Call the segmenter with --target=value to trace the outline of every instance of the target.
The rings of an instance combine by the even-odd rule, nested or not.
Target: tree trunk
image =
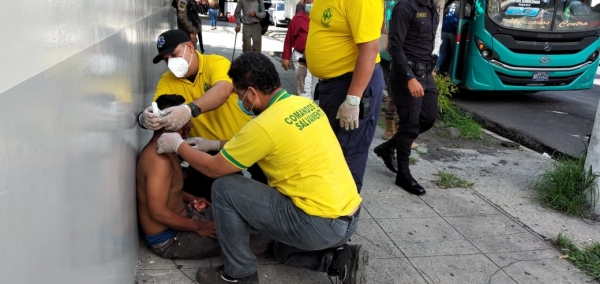
[[[431,1],[435,1],[437,8],[439,16],[439,22],[435,35],[436,35],[435,40],[434,49],[432,54],[436,54],[439,55],[439,50],[442,43],[441,36],[441,31],[444,14],[443,12],[446,1],[447,0],[433,0]]]

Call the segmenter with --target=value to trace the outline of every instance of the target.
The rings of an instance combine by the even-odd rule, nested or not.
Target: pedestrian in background
[[[296,75],[297,84],[300,90],[304,90],[307,67],[313,75],[321,79],[317,89],[320,107],[324,110],[343,150],[344,156],[359,191],[362,187],[369,148],[373,138],[381,107],[382,95],[385,84],[382,69],[380,65],[379,46],[384,10],[383,0],[323,0],[314,2],[310,14],[310,22],[306,50]]]
[[[204,50],[201,27],[201,21],[199,15],[199,3],[195,0],[174,0],[172,3],[176,9],[177,21],[178,29],[186,32],[189,36],[194,45],[194,47],[198,41],[200,51],[203,55]]]
[[[262,0],[239,0],[234,13],[236,22],[235,30],[237,34],[241,28],[241,24],[243,24],[243,34],[242,38],[243,42],[243,53],[254,51],[257,52],[261,52],[262,38],[262,27],[260,23],[262,19],[266,16],[264,4]]]
[[[289,70],[290,59],[292,59],[296,71],[299,67],[299,60],[304,54],[310,21],[309,16],[312,6],[313,0],[305,0],[305,10],[294,16],[289,25],[284,42],[284,47],[282,57],[282,66],[285,70]],[[311,74],[310,70],[307,70],[305,79],[304,90],[297,90],[297,94],[314,100],[314,91],[319,79]]]
[[[434,47],[435,34],[439,20],[436,5],[432,0],[404,0],[396,4],[393,9],[390,27],[388,49],[391,59],[390,84],[399,119],[399,128],[397,133],[388,141],[378,146],[374,150],[377,155],[382,158],[386,166],[393,172],[397,173],[395,183],[410,193],[417,195],[426,194],[425,190],[412,176],[409,169],[409,156],[411,152],[411,145],[418,135],[430,129],[433,125],[437,116],[438,108],[437,102],[438,92],[434,81],[433,74],[436,65],[437,57],[432,55]],[[394,150],[396,150],[397,166],[394,162]]]
[[[211,28],[211,30],[216,30],[217,22],[217,18],[219,14],[219,5],[218,0],[210,0],[208,1],[209,7],[209,13]]]
[[[442,24],[442,31],[441,35],[442,43],[440,47],[439,58],[436,67],[436,72],[439,74],[445,74],[452,71],[454,53],[456,42],[456,36],[458,24],[459,3],[458,1],[454,1],[447,6],[444,10],[444,18]]]

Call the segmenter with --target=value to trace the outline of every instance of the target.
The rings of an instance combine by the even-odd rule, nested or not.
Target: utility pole
[[[589,167],[592,166],[592,172],[596,174],[600,174],[600,105],[599,103],[595,119],[594,124],[587,151],[587,156],[584,165],[584,170],[588,171]],[[595,182],[594,187],[592,191],[596,193],[592,195],[596,199],[591,201],[595,206],[594,213],[600,215],[600,200],[598,197],[600,193],[600,177],[598,177]]]

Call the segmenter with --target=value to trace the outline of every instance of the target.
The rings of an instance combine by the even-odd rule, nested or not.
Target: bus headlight
[[[491,52],[489,50],[485,49],[481,51],[482,56],[487,59],[488,58],[491,56]]]
[[[499,60],[498,55],[489,48],[487,47],[485,43],[476,37],[475,36],[475,41],[476,47],[484,59],[489,60],[494,59]]]

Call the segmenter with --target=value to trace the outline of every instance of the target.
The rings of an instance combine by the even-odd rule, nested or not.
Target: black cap
[[[179,30],[171,30],[164,32],[158,37],[157,42],[158,55],[153,59],[153,63],[156,64],[162,60],[164,55],[169,54],[180,44],[186,42],[191,41],[189,35],[183,31]]]

